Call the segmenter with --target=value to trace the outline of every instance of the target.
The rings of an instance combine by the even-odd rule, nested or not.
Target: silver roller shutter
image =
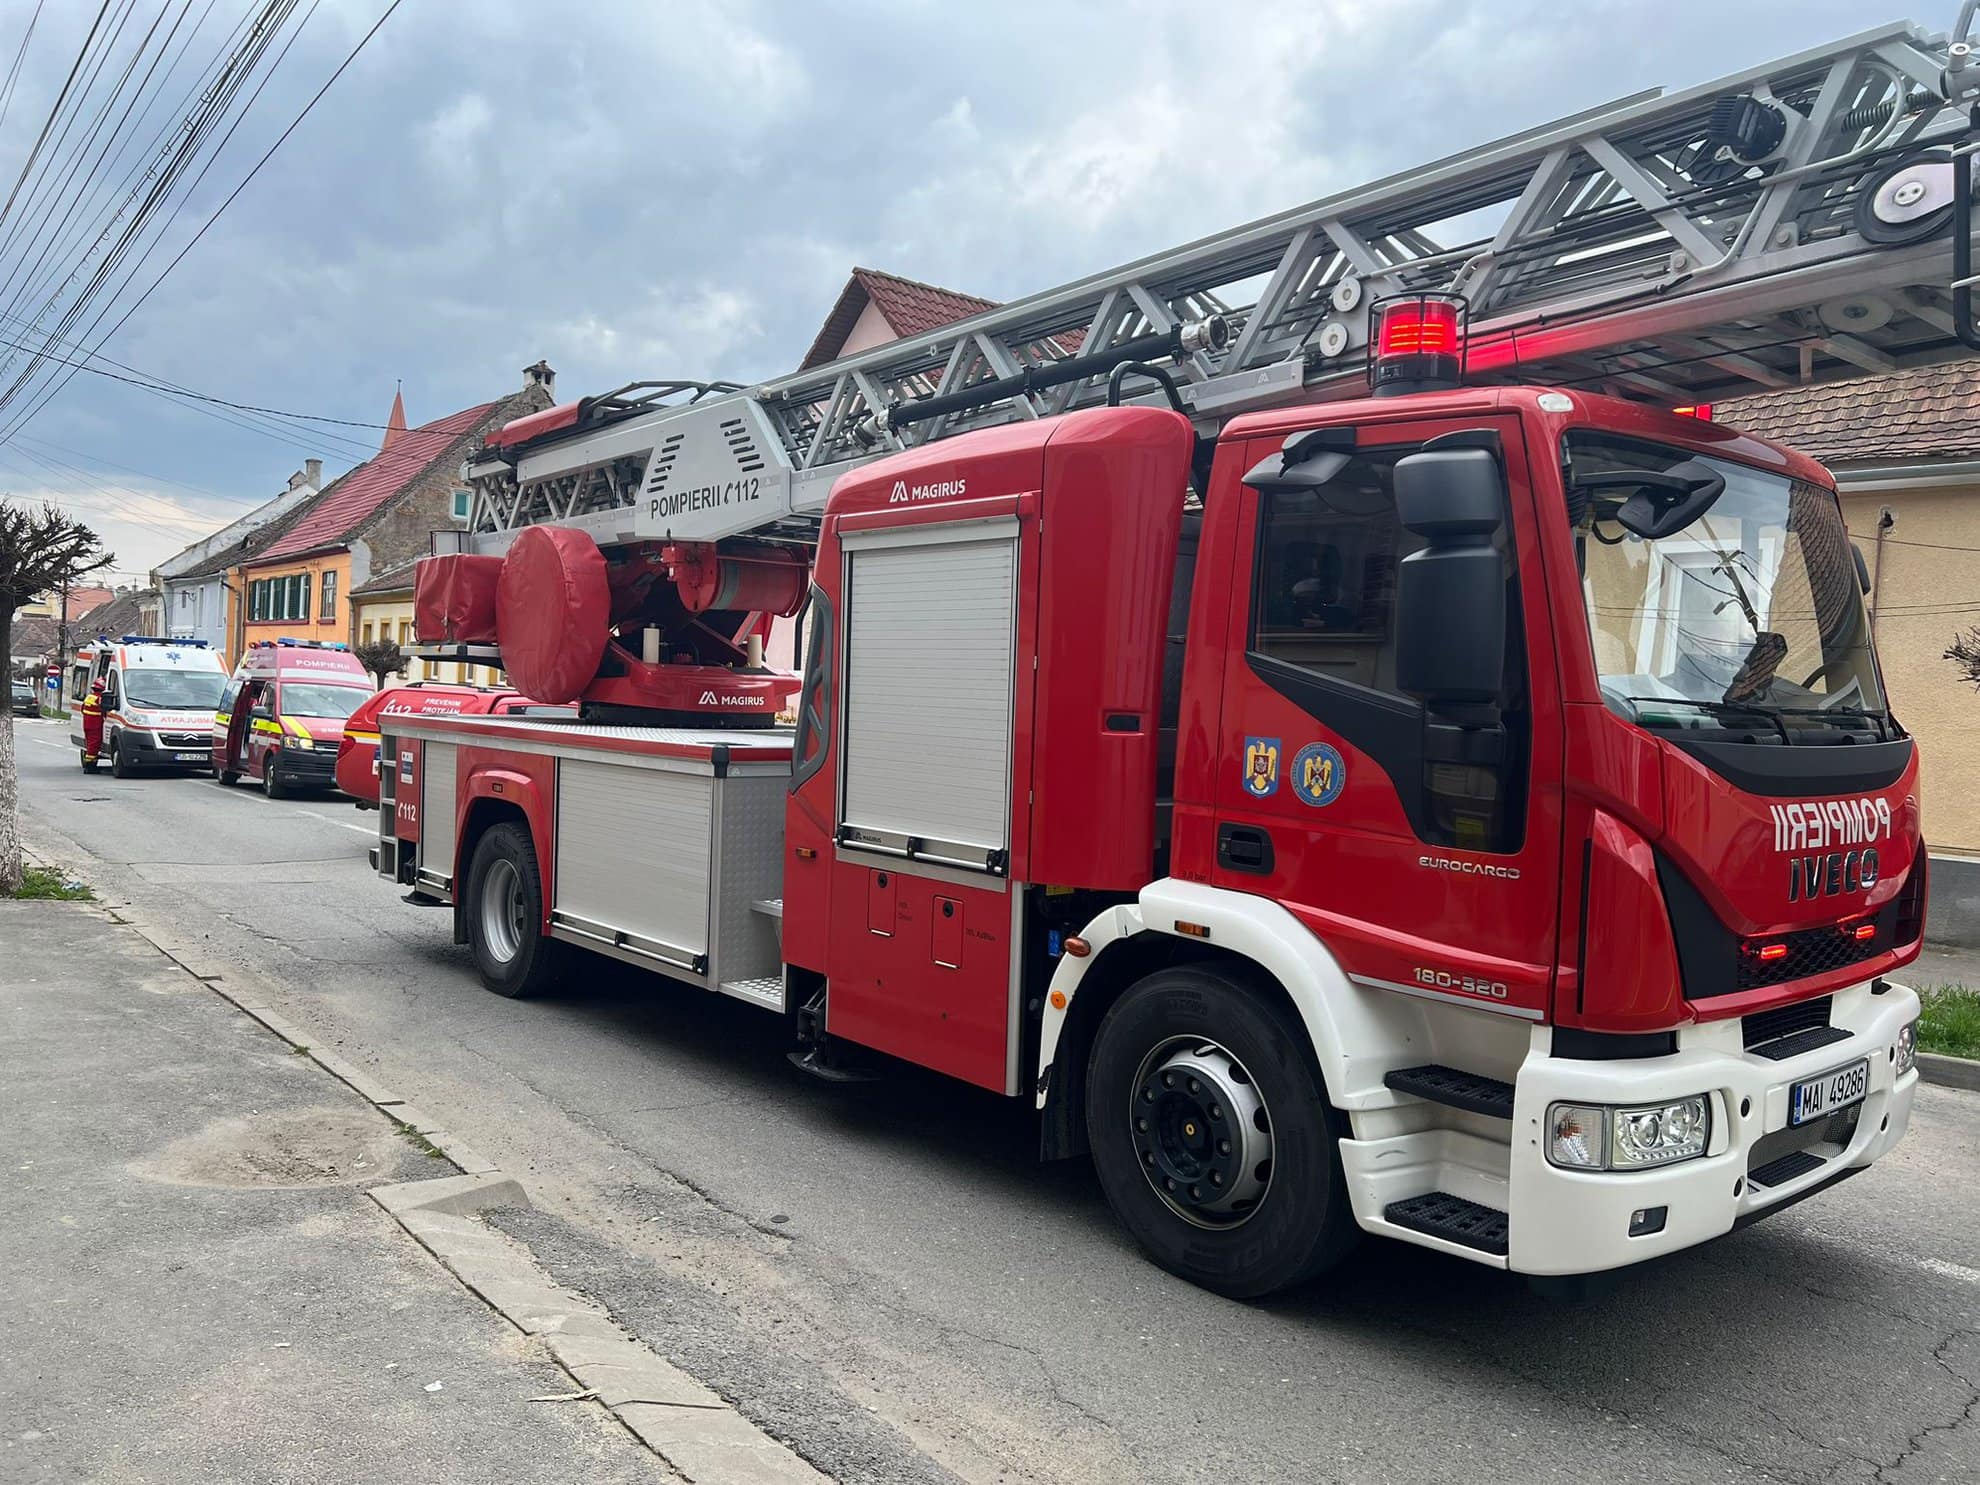
[[[1009,844],[1016,546],[1014,522],[1010,534],[985,537],[977,527],[969,539],[916,540],[906,544],[863,546],[851,552],[846,623],[843,824],[850,839],[905,848],[939,860],[952,847],[957,864],[985,865]]]

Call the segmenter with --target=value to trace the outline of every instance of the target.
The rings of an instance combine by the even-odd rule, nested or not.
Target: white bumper
[[[1508,1199],[1508,1268],[1543,1275],[1586,1273],[1616,1268],[1706,1241],[1876,1160],[1898,1142],[1907,1126],[1918,1074],[1897,1074],[1895,1048],[1899,1031],[1920,1014],[1914,992],[1894,984],[1878,995],[1866,985],[1835,993],[1830,1021],[1852,1035],[1779,1062],[1743,1050],[1739,1019],[1683,1028],[1675,1056],[1627,1061],[1592,1061],[1554,1057],[1548,1031],[1539,1028],[1516,1079]],[[1705,1156],[1665,1168],[1624,1173],[1558,1169],[1545,1159],[1545,1122],[1550,1103],[1645,1104],[1702,1093],[1712,1097],[1712,1138]],[[1864,1059],[1870,1059],[1868,1091],[1846,1145],[1818,1144],[1809,1149],[1822,1163],[1768,1187],[1747,1178],[1799,1139],[1775,1140],[1754,1154],[1766,1137],[1788,1128],[1789,1089],[1796,1082]],[[1662,1230],[1630,1237],[1632,1214],[1656,1207],[1666,1208]]]

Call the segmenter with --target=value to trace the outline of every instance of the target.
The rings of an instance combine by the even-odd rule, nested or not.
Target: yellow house
[[[413,642],[415,619],[413,563],[407,561],[354,590],[351,596],[352,643],[390,642],[405,647]],[[432,680],[492,686],[506,685],[505,674],[497,668],[453,662],[435,662],[414,658],[406,660],[403,674],[406,681]]]

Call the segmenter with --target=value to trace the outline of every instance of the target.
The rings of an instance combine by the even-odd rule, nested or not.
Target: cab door
[[[1493,413],[1444,420],[1374,425],[1321,440],[1325,482],[1272,487],[1270,471],[1283,469],[1282,439],[1257,440],[1244,452],[1248,481],[1235,490],[1218,761],[1212,786],[1215,884],[1279,899],[1322,939],[1357,983],[1539,1020],[1552,988],[1561,843],[1561,735],[1551,639],[1520,426],[1516,416]],[[1398,684],[1398,566],[1429,543],[1400,523],[1394,488],[1397,462],[1447,435],[1495,453],[1505,497],[1502,528],[1492,537],[1504,586],[1480,612],[1504,603],[1504,663],[1499,693],[1488,702],[1430,706]]]

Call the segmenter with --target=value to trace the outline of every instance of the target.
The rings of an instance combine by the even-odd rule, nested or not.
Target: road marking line
[[[64,751],[71,751],[71,744],[53,742],[37,737],[32,737],[27,740],[36,744],[53,748]]]
[[[1963,1265],[1934,1258],[1921,1258],[1913,1261],[1920,1267],[1938,1275],[1969,1284],[1980,1284],[1980,1271]]]
[[[319,820],[337,827],[355,831],[373,838],[377,835],[377,829],[333,819],[318,812],[298,809],[292,813]]]

